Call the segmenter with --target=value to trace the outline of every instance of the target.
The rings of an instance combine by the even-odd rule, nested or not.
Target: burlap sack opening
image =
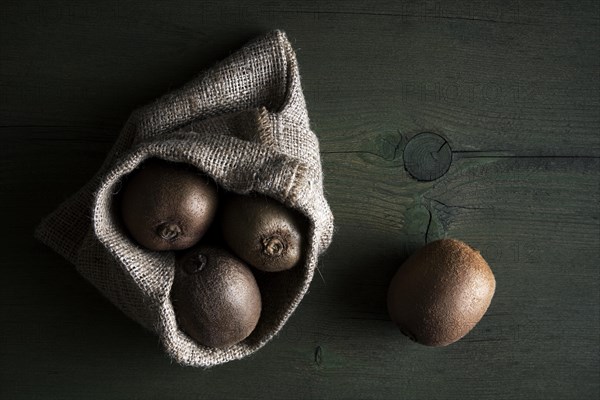
[[[281,329],[306,292],[314,273],[318,257],[330,244],[333,227],[333,218],[324,196],[318,141],[310,128],[294,53],[283,31],[274,31],[252,42],[183,87],[134,112],[127,122],[103,166],[89,183],[42,222],[36,231],[37,237],[76,265],[76,269],[127,315],[158,334],[168,354],[178,362],[187,365],[208,367],[246,356],[259,349]],[[222,188],[239,193],[257,193],[272,197],[305,215],[310,226],[303,264],[285,272],[256,274],[263,298],[263,308],[258,327],[248,339],[227,349],[213,349],[198,345],[178,329],[169,295],[174,273],[174,254],[170,252],[152,252],[135,245],[123,231],[113,209],[121,180],[147,158],[152,157],[192,164],[214,179]]]

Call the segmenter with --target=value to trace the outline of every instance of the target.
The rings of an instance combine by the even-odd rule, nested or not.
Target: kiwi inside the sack
[[[175,276],[171,292],[171,297],[180,329],[197,342],[205,346],[216,348],[228,347],[245,339],[252,333],[260,318],[262,306],[261,295],[256,281],[249,267],[227,251],[216,247],[200,246],[189,250],[179,257],[176,266]]]
[[[305,218],[298,212],[285,206],[274,199],[265,196],[257,195],[246,196],[234,194],[229,194],[224,201],[220,215],[222,232],[225,241],[235,254],[252,266],[263,271],[274,272],[290,269],[297,265],[301,260],[303,248],[305,244],[306,224]]]
[[[150,250],[158,251],[187,249],[196,244],[208,229],[216,213],[218,200],[216,185],[206,176],[190,165],[170,162],[158,159],[151,159],[144,162],[126,178],[121,194],[120,203],[121,218],[129,234],[137,243]]]

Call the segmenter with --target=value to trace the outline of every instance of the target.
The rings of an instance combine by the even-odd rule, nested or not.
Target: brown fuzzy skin
[[[241,341],[250,335],[256,326],[260,317],[262,305],[260,292],[256,281],[250,269],[240,260],[225,250],[214,247],[203,246],[189,250],[178,261],[171,293],[171,297],[180,329],[201,345],[216,348],[228,347]]]
[[[490,304],[495,291],[496,282],[492,271],[479,252],[463,242],[452,239],[443,239],[428,244],[416,252],[402,265],[393,278],[389,286],[387,302],[389,315],[404,334],[416,342],[430,346],[446,346],[462,338],[480,321]]]
[[[274,272],[290,269],[297,265],[301,259],[306,225],[305,221],[299,213],[268,197],[255,195],[249,196],[230,194],[222,205],[221,226],[224,239],[234,253],[254,267],[263,271]]]
[[[216,213],[218,201],[216,184],[191,166],[154,159],[145,162],[133,172],[126,182],[121,199],[121,216],[126,228],[135,241],[146,248],[156,251],[179,250],[190,248],[199,241],[208,229]]]

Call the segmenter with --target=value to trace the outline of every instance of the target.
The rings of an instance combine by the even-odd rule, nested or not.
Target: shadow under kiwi
[[[323,261],[326,265],[327,271],[327,293],[324,294],[336,303],[336,313],[341,314],[346,318],[369,320],[388,321],[391,329],[397,329],[388,314],[387,305],[387,294],[389,285],[394,275],[407,258],[422,246],[421,242],[399,234],[393,235],[383,232],[362,232],[360,242],[355,239],[356,233],[349,235],[339,234],[326,254]]]

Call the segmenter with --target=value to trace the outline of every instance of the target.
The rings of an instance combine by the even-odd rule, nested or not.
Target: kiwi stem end
[[[278,235],[274,235],[262,240],[262,250],[265,255],[269,257],[279,257],[284,253],[285,249],[285,241]]]
[[[184,265],[184,270],[189,274],[194,274],[200,272],[207,264],[207,257],[203,254],[198,254],[189,259]]]
[[[174,223],[165,222],[157,226],[156,231],[157,235],[163,239],[171,242],[177,239],[180,235],[182,231],[179,225]]]

